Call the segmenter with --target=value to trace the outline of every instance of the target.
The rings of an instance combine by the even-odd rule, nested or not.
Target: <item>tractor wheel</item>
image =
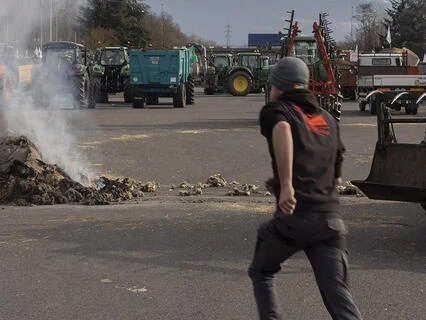
[[[90,81],[89,91],[89,95],[88,108],[92,108],[91,109],[96,107],[96,100],[97,92],[96,82],[96,78],[92,78]]]
[[[411,112],[411,110],[409,106],[410,105],[405,105],[407,106],[404,106],[405,110],[405,112],[408,116]]]
[[[108,103],[109,101],[108,96],[108,92],[104,90],[101,87],[98,97],[97,102],[102,103]]]
[[[123,88],[124,98],[124,102],[129,103],[133,102],[132,101],[133,96],[132,87],[130,83],[130,77],[123,77]]]
[[[370,106],[370,111],[371,115],[376,115],[377,113],[377,102],[375,101],[371,101]]]
[[[173,106],[176,108],[184,108],[186,104],[186,87],[184,84],[180,84],[178,88],[178,90],[173,96]]]
[[[148,96],[146,99],[146,105],[157,105],[159,104],[159,100],[158,96]]]
[[[208,95],[213,95],[215,92],[214,88],[205,88],[204,91],[205,94]]]
[[[360,101],[359,104],[359,110],[363,112],[364,112],[366,108],[367,102],[363,101]]]
[[[418,105],[413,103],[414,104],[411,104],[408,106],[409,110],[409,114],[416,115],[418,112]]]
[[[87,73],[84,73],[84,74],[75,78],[73,83],[74,87],[73,89],[74,95],[74,99],[73,103],[75,108],[87,108],[89,103],[89,99],[90,83],[89,77]]]
[[[246,72],[242,71],[237,71],[231,75],[228,82],[228,85],[230,93],[235,96],[247,96],[251,90],[252,86],[252,80],[250,76]]]
[[[186,84],[186,104],[189,105],[193,105],[195,102],[194,96],[195,94],[195,87],[194,80],[190,74],[188,77],[188,81]]]

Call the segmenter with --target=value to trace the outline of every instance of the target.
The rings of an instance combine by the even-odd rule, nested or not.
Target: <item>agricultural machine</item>
[[[93,108],[98,103],[108,103],[108,94],[115,94],[120,92],[124,92],[124,102],[132,102],[132,89],[130,83],[130,69],[128,51],[126,47],[103,47],[97,49],[94,56],[94,64],[91,70],[89,106]]]
[[[420,118],[420,117],[392,119],[391,110],[395,108],[395,105],[388,105],[385,95],[378,93],[375,100],[376,106],[378,136],[373,159],[369,175],[365,180],[355,180],[351,182],[362,190],[366,196],[372,199],[398,201],[418,203],[426,210],[426,167],[423,162],[426,158],[426,135],[423,141],[417,144],[402,143],[398,143],[396,135],[394,131],[394,124],[411,123],[415,124],[426,123],[426,117]]]
[[[176,108],[182,108],[187,105],[194,104],[194,89],[195,85],[194,80],[191,74],[191,50],[187,48],[167,50],[132,50],[130,54],[130,70],[131,74],[130,78],[133,89],[133,108],[143,108],[147,105],[158,105],[160,97],[173,97],[173,106]]]
[[[406,113],[416,115],[420,103],[426,96],[426,75],[420,75],[418,65],[420,60],[416,54],[407,49],[398,49],[394,48],[376,53],[359,54],[357,73],[358,78],[357,85],[357,94],[360,111],[364,111],[369,104],[370,114],[376,114],[379,107],[379,103],[383,101],[390,107],[398,111],[404,108]]]
[[[13,47],[3,44],[0,47],[0,105],[6,105],[10,100],[12,92],[12,88],[16,85],[16,74],[14,71],[14,64],[13,60],[15,59],[13,49]]]
[[[206,77],[206,81],[205,94],[211,94],[218,92],[228,92],[235,96],[245,96],[252,92],[259,93],[264,89],[268,78],[269,70],[269,58],[258,52],[247,52],[243,53],[238,53],[235,57],[235,63],[231,54],[218,54],[211,56],[209,68]]]
[[[50,99],[58,95],[66,94],[71,95],[72,100],[72,104],[75,108],[84,107],[91,107],[89,104],[89,87],[90,81],[88,64],[86,56],[86,49],[83,45],[71,42],[60,41],[58,42],[50,42],[43,46],[42,64],[32,68],[32,94],[33,102],[38,105],[48,105]]]
[[[0,44],[0,105],[8,103],[13,95],[13,91],[17,89],[18,87],[25,88],[29,87],[31,83],[31,70],[33,65],[33,61],[18,57],[15,47],[5,44]]]
[[[325,13],[320,14],[318,23],[314,21],[313,28],[314,37],[302,37],[298,36],[299,30],[297,22],[294,22],[294,11],[291,11],[291,19],[287,20],[290,24],[287,37],[283,37],[281,49],[280,58],[287,56],[294,56],[300,58],[307,64],[310,71],[309,87],[318,100],[320,107],[326,110],[338,120],[340,119],[343,97],[340,93],[338,81],[336,79],[337,69],[336,65],[337,51],[335,43],[331,36],[330,24]],[[269,96],[270,92],[268,84],[265,96],[265,102],[269,102]]]

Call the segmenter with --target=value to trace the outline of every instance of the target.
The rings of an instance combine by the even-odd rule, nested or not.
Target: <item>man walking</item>
[[[308,90],[309,70],[302,60],[291,57],[282,58],[271,70],[271,103],[264,106],[260,114],[261,133],[266,137],[272,161],[273,177],[265,182],[268,189],[274,192],[277,200],[277,207],[273,218],[259,228],[253,261],[249,269],[249,275],[253,281],[254,292],[259,314],[261,320],[279,320],[284,319],[280,313],[278,300],[274,288],[274,276],[281,269],[280,264],[298,251],[304,250],[312,266],[325,306],[334,320],[349,320],[362,319],[359,311],[352,298],[348,284],[348,254],[345,236],[347,232],[342,219],[339,214],[339,201],[335,187],[337,181],[341,181],[341,169],[344,147],[340,139],[338,124],[330,114],[319,107],[315,96]]]

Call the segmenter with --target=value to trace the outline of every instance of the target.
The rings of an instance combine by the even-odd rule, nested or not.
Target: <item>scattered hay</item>
[[[361,191],[354,185],[349,181],[346,181],[345,183],[336,187],[340,195],[355,195],[359,197],[363,197],[363,195]]]
[[[211,176],[210,176],[206,182],[206,184],[210,186],[211,187],[226,187],[228,184],[225,178],[223,178],[221,174],[217,173]]]

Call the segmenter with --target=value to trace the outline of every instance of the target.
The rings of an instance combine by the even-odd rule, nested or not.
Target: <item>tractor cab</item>
[[[109,48],[101,48],[103,49],[97,51],[95,55],[95,61],[98,63],[103,66],[118,66],[129,63],[129,59],[128,52],[127,48],[123,47],[113,47]]]

